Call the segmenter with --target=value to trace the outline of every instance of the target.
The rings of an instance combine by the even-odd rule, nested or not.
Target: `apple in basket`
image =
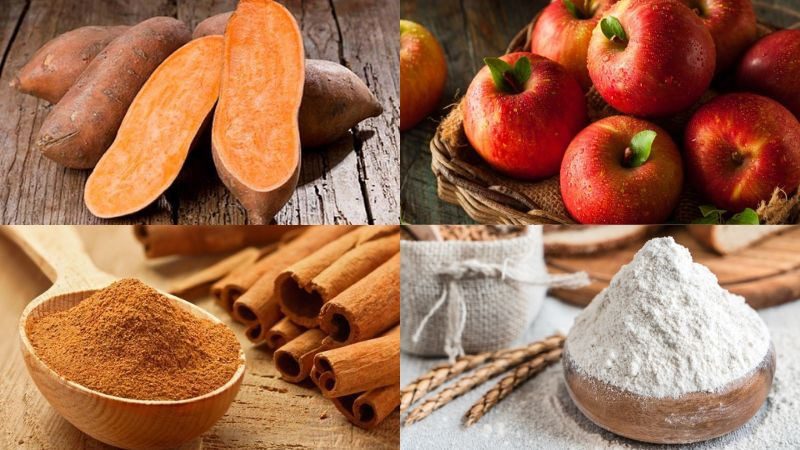
[[[741,88],[765,95],[780,102],[800,120],[800,30],[783,30],[771,34],[763,38],[747,51],[739,65],[737,75],[737,83]]]
[[[690,119],[685,132],[685,155],[688,174],[693,185],[718,208],[734,211],[757,207],[760,201],[768,201],[775,188],[779,187],[788,193],[793,193],[800,184],[800,122],[785,108],[775,101],[763,96],[747,93],[734,93],[718,97],[701,107]]]
[[[541,56],[530,53],[522,52],[505,55],[499,58],[486,58],[487,65],[474,78],[466,93],[464,107],[464,131],[471,145],[486,162],[495,169],[509,176],[524,179],[542,179],[557,175],[564,152],[573,136],[583,127],[587,120],[585,97],[579,83],[559,64]]]
[[[680,0],[699,16],[712,36],[715,43],[716,53],[716,72],[720,73],[730,68],[737,62],[739,58],[757,38],[757,26],[756,17],[751,0]]]
[[[566,207],[571,216],[580,223],[597,224],[657,224],[665,222],[677,205],[683,187],[683,169],[679,150],[667,132],[652,123],[628,116],[612,116],[593,123],[578,134],[570,144],[563,161],[560,179],[561,192]]]
[[[584,89],[588,90],[591,86],[587,65],[587,55],[589,43],[593,30],[606,10],[610,7],[614,0],[555,0],[543,9],[536,20],[530,39],[531,52],[548,58],[557,62],[563,66],[577,79]]]
[[[400,20],[400,59],[401,107],[400,130],[404,131],[410,129],[431,113],[439,103],[446,83],[447,73],[447,68],[445,56],[441,46],[434,36],[424,27],[416,23],[406,20]]]
[[[637,116],[658,117],[674,114],[691,106],[707,90],[714,75],[716,53],[713,38],[699,17],[688,7],[676,0],[621,0],[608,11],[593,32],[588,52],[588,69],[590,77],[598,93],[613,107],[619,111]]]

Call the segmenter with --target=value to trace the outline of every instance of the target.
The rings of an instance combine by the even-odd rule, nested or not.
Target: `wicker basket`
[[[460,103],[439,126],[430,144],[432,159],[431,168],[437,180],[437,194],[444,201],[461,206],[470,217],[479,223],[524,225],[537,224],[569,224],[576,223],[569,216],[561,197],[558,176],[541,181],[533,182],[520,181],[500,174],[489,167],[469,144],[463,130]],[[699,206],[704,202],[687,184],[670,221],[678,223],[689,223],[700,216]],[[692,114],[702,105],[718,94],[710,90],[690,109],[670,118],[653,121],[669,132],[671,136],[679,137]],[[589,121],[593,122],[619,113],[609,106],[592,86],[586,96]],[[538,15],[527,26],[518,32],[509,44],[506,53],[530,50],[530,35]],[[759,23],[759,38],[769,33],[777,28]]]

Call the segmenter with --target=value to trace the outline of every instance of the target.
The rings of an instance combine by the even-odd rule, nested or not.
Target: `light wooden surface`
[[[239,394],[228,411],[212,429],[183,449],[273,448],[397,448],[399,439],[399,415],[395,413],[376,429],[369,432],[353,427],[337,412],[332,404],[310,388],[283,382],[272,364],[271,355],[263,349],[252,347],[244,336],[244,327],[235,323],[208,297],[194,302],[233,327],[246,351],[247,369]],[[65,420],[46,402],[25,371],[23,359],[18,348],[17,323],[22,312],[30,300],[45,291],[51,285],[40,270],[7,238],[0,237],[0,291],[4,298],[0,312],[0,350],[3,357],[0,392],[0,448],[56,448],[95,449],[107,447],[77,430]],[[166,290],[175,279],[219,258],[202,257],[189,259],[168,258],[155,261],[146,260],[129,227],[78,227],[88,253],[99,268],[116,276],[134,276],[157,288]]]
[[[152,205],[140,213],[111,221],[96,218],[83,206],[82,193],[88,171],[65,169],[40,155],[32,145],[39,127],[51,108],[47,102],[22,94],[7,85],[15,73],[39,47],[58,34],[85,25],[133,24],[156,15],[177,17],[193,27],[207,16],[235,9],[236,0],[147,0],[125,1],[89,0],[3,0],[0,9],[0,50],[4,56],[0,62],[0,170],[5,179],[0,185],[0,223],[32,224],[157,223],[216,224],[246,222],[245,212],[218,179],[210,155],[208,131],[194,150],[176,183]],[[332,60],[347,66],[364,81],[383,106],[384,114],[358,124],[352,135],[327,148],[304,151],[299,184],[292,198],[274,219],[280,224],[353,223],[397,223],[399,216],[399,66],[398,53],[397,33],[399,8],[396,1],[372,0],[280,0],[296,17],[303,33],[306,55],[311,58]]]
[[[582,413],[599,426],[622,436],[642,442],[670,444],[683,444],[704,441],[726,434],[740,427],[753,417],[765,401],[772,385],[776,360],[774,348],[770,347],[762,362],[747,376],[734,382],[718,392],[708,393],[703,392],[686,394],[676,398],[655,398],[636,395],[621,390],[598,380],[585,377],[577,371],[569,358],[568,349],[565,349],[563,363],[566,386],[569,394]]]
[[[800,229],[795,229],[780,235],[771,237],[745,250],[726,256],[720,256],[704,248],[692,238],[683,227],[667,227],[659,235],[672,235],[676,241],[689,249],[695,261],[707,266],[718,278],[721,286],[734,293],[744,296],[753,308],[763,308],[800,298]],[[593,281],[589,286],[574,290],[552,290],[551,295],[580,306],[588,304],[601,290],[605,288],[621,266],[630,262],[643,243],[643,239],[620,249],[582,257],[547,257],[548,268],[554,273],[586,270]]]

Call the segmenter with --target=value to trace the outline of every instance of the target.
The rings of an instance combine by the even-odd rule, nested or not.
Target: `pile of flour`
[[[622,268],[609,284],[577,318],[566,340],[567,351],[577,370],[587,375],[636,394],[655,397],[676,397],[689,392],[713,392],[746,375],[758,366],[768,352],[770,339],[767,327],[757,313],[748,306],[742,297],[730,293],[719,286],[717,279],[705,266],[694,263],[688,250],[667,237],[650,240],[636,255],[632,262]]]

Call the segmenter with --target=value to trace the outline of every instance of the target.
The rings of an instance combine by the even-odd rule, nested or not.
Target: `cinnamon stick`
[[[226,276],[238,267],[250,264],[256,261],[260,254],[260,250],[255,247],[247,247],[217,262],[174,283],[169,292],[174,295],[185,298],[195,296],[207,291],[211,284]]]
[[[317,318],[323,304],[366,275],[375,267],[399,251],[399,230],[397,226],[365,226],[344,235],[305,258],[293,264],[280,274],[276,281],[276,290],[278,294],[282,312],[295,322],[306,327],[317,327]]]
[[[326,335],[321,330],[314,328],[306,331],[302,334],[281,347],[274,354],[274,360],[277,368],[284,380],[295,383],[301,382],[307,378],[310,372],[311,367],[304,367],[301,360],[302,356],[313,351],[321,346]]]
[[[399,384],[395,384],[375,389],[364,393],[360,393],[331,399],[336,407],[351,423],[364,429],[372,429],[378,425],[392,412],[396,409],[400,401]]]
[[[316,355],[314,359],[314,365],[320,373],[318,386],[324,395],[329,398],[340,397],[370,390],[398,383],[400,366],[399,354],[400,350],[400,330],[399,325],[384,336],[322,352]]]
[[[319,325],[334,341],[341,345],[347,345],[374,337],[398,323],[400,315],[400,253],[397,254],[365,277],[325,304],[320,312]]]
[[[284,317],[265,333],[264,334],[264,339],[257,339],[261,336],[256,337],[257,341],[263,340],[266,341],[267,346],[274,350],[277,350],[290,341],[298,337],[305,332],[305,329],[291,322],[288,318]],[[260,322],[255,325],[260,327]]]
[[[352,226],[315,226],[307,227],[292,240],[281,244],[275,251],[260,260],[246,270],[233,274],[218,286],[218,299],[229,311],[233,310],[235,302],[263,276],[274,277],[278,272],[294,262],[310,254],[331,241],[352,230]],[[246,323],[255,321],[258,317],[255,313],[251,316],[237,313],[234,317],[238,320],[242,320]],[[256,308],[264,301],[268,300],[268,297],[251,297],[247,302],[253,302]],[[261,324],[263,329],[269,329],[274,323],[265,322]]]
[[[228,226],[224,227],[214,226],[145,225],[135,225],[134,230],[134,235],[144,247],[145,255],[150,258],[172,255],[197,255],[219,253],[240,249],[249,246],[262,246],[279,240],[285,234],[298,226]]]

